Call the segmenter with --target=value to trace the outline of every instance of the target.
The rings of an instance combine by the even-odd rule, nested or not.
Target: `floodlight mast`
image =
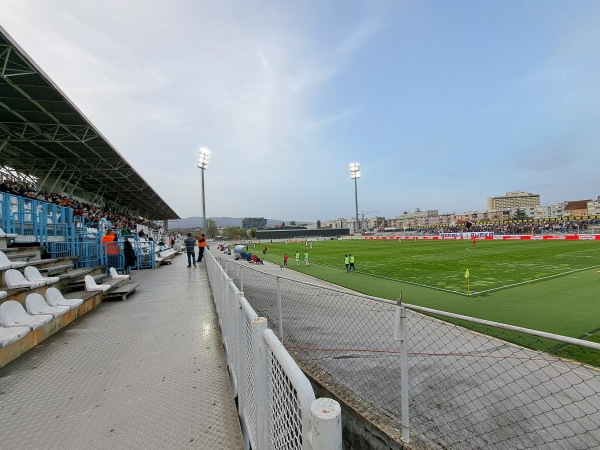
[[[358,163],[352,163],[351,162],[350,167],[351,178],[354,179],[355,185],[355,204],[356,220],[355,233],[357,233],[359,226],[358,200],[357,199],[357,179],[361,177],[360,170],[360,164]]]
[[[203,223],[202,225],[203,233],[206,234],[206,222],[205,201],[205,195],[204,176],[204,172],[206,169],[208,164],[208,160],[210,156],[210,150],[204,147],[202,147],[199,152],[198,162],[197,166],[201,169],[202,179],[202,203]]]

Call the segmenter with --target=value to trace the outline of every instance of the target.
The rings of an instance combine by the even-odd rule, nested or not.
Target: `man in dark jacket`
[[[132,245],[127,237],[124,241],[124,257],[125,261],[124,268],[124,273],[130,273],[132,267],[136,267],[136,255]]]
[[[184,240],[184,244],[186,248],[188,263],[187,268],[191,267],[192,262],[195,268],[196,266],[195,253],[196,243],[196,239],[193,238],[191,233],[188,233],[188,237]]]

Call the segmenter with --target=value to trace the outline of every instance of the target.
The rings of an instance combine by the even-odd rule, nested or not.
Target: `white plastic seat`
[[[9,289],[22,288],[36,288],[45,285],[45,281],[30,281],[26,279],[22,273],[15,269],[8,269],[5,273],[5,283]]]
[[[86,291],[97,291],[95,290],[107,291],[112,286],[102,284],[98,285],[95,280],[91,275],[86,275],[85,278],[85,287]]]
[[[4,327],[19,327],[26,326],[33,330],[49,322],[53,319],[53,315],[39,315],[33,316],[28,314],[19,302],[12,300],[8,300],[1,304],[0,305],[0,325]]]
[[[50,306],[42,295],[37,293],[32,293],[27,296],[25,301],[26,305],[26,309],[29,314],[32,315],[50,314],[55,318],[63,314],[64,314],[70,310],[70,306]]]
[[[164,258],[169,256],[174,253],[175,253],[173,249],[170,248],[160,252],[159,255]]]
[[[7,297],[8,293],[5,291],[0,291],[0,299],[3,299]]]
[[[9,259],[4,252],[0,251],[0,270],[4,269],[17,268],[26,266],[28,264],[25,262],[14,262]]]
[[[68,306],[72,309],[76,308],[83,303],[84,299],[66,299],[62,294],[58,288],[51,287],[46,290],[46,299],[47,303],[51,306]]]
[[[9,327],[11,328],[0,327],[0,348],[5,347],[9,344],[16,341],[24,336],[29,333],[30,329],[29,327],[20,326],[16,327]]]
[[[24,274],[26,279],[30,281],[43,281],[46,285],[55,283],[61,280],[60,278],[55,276],[53,277],[43,277],[37,268],[33,266],[27,266],[24,270]]]
[[[130,278],[129,275],[124,275],[118,274],[117,270],[114,267],[110,267],[109,272],[112,279],[120,280],[123,279],[128,279]]]
[[[12,234],[6,233],[1,227],[0,229],[0,238],[13,238],[17,236],[17,234]]]

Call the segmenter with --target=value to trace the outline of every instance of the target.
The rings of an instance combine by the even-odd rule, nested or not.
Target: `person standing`
[[[296,250],[295,257],[296,265],[299,266],[300,253],[297,251]]]
[[[132,245],[129,239],[125,239],[124,244],[124,273],[131,273],[131,268],[136,266],[136,255]]]
[[[288,258],[289,258],[287,253],[285,253],[283,258],[284,264],[283,263],[284,268],[288,268]]]
[[[305,251],[304,254],[304,264],[305,266],[309,266],[309,255],[307,251]]]
[[[354,255],[353,257],[350,253],[349,255],[349,270],[353,270],[351,271],[356,272],[355,268],[354,259]]]
[[[349,266],[350,260],[348,254],[346,254],[344,259],[344,263],[346,268],[346,271],[349,272]]]
[[[195,254],[196,240],[193,238],[191,233],[188,233],[187,237],[184,241],[184,245],[186,248],[188,263],[187,268],[191,267],[193,261],[194,268],[195,266],[196,268]]]
[[[204,252],[206,245],[206,241],[205,234],[202,234],[200,238],[198,240],[198,257],[197,262],[201,262],[203,258]]]
[[[121,268],[119,263],[120,255],[120,247],[118,243],[118,236],[114,233],[113,229],[108,229],[106,234],[102,238],[102,243],[104,247],[105,253],[107,257],[107,263],[109,267],[113,267],[117,269]]]

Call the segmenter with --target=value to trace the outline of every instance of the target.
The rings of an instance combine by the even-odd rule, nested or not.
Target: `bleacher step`
[[[114,300],[120,298],[120,300],[125,300],[127,296],[135,291],[139,285],[139,283],[130,283],[123,286],[113,290],[107,293],[107,299],[111,299]]]

